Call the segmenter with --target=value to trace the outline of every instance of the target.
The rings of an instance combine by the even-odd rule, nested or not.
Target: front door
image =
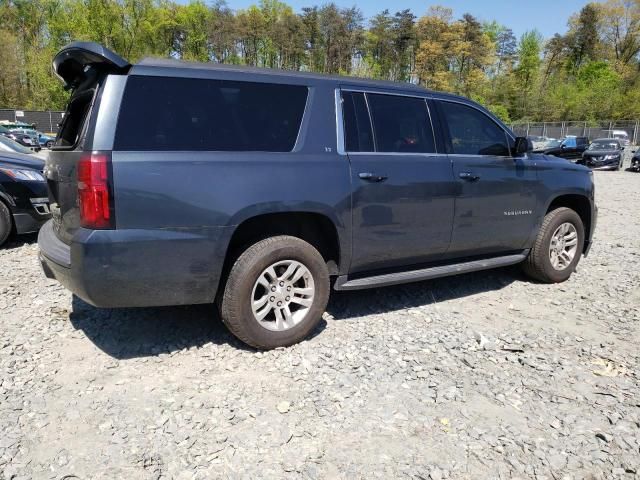
[[[370,92],[352,91],[344,89],[342,93],[344,136],[344,148],[350,160],[353,190],[352,201],[353,246],[351,272],[400,267],[437,260],[447,251],[450,242],[454,207],[455,186],[450,161],[445,153],[437,153],[430,116],[425,98]]]
[[[440,100],[438,105],[445,128],[448,132],[447,142],[453,166],[453,173],[458,185],[458,192],[456,196],[452,238],[448,255],[458,257],[508,252],[524,249],[537,220],[536,199],[537,177],[534,160],[524,157],[513,158],[509,144],[513,141],[501,126],[480,109],[464,103]]]

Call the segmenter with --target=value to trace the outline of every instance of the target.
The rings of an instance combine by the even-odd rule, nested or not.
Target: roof
[[[214,63],[207,63],[191,62],[173,59],[167,59],[148,57],[137,63],[134,67],[153,68],[166,68],[192,70],[224,72],[249,73],[264,76],[271,76],[283,78],[302,78],[320,82],[338,82],[342,84],[359,85],[389,89],[395,89],[409,91],[413,91],[417,93],[436,93],[417,85],[406,82],[398,82],[370,79],[358,77],[345,76],[321,74],[313,72],[294,71],[266,68]]]

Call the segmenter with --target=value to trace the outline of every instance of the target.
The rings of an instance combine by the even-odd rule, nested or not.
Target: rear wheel
[[[0,200],[0,246],[2,246],[6,241],[11,233],[12,229],[11,213],[6,205]]]
[[[50,140],[46,142],[46,145],[45,143],[46,148],[51,149],[53,145],[54,142],[51,140]]]
[[[584,242],[584,228],[581,218],[575,211],[565,207],[561,207],[550,212],[545,216],[533,247],[523,265],[525,273],[536,280],[547,283],[558,283],[567,280],[575,270],[582,254]]]
[[[234,263],[227,279],[220,307],[222,320],[234,335],[247,344],[260,349],[268,349],[292,345],[306,338],[319,322],[324,311],[329,297],[329,273],[324,259],[314,247],[301,239],[289,236],[276,236],[258,242],[243,252]]]

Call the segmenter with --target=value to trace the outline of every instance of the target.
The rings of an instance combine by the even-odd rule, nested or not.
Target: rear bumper
[[[78,229],[70,245],[65,244],[54,234],[52,222],[47,222],[40,231],[38,242],[40,249],[40,261],[45,275],[58,281],[69,290],[85,301],[95,306],[105,308],[128,307],[142,307],[209,303],[214,300],[223,263],[224,255],[231,231],[230,227],[207,228],[196,231],[140,230],[92,230]]]

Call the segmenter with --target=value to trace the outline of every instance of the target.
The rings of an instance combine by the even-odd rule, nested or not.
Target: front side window
[[[119,116],[114,145],[116,150],[133,151],[246,151],[289,152],[294,148],[304,112],[308,91],[307,86],[204,79],[131,76],[128,80]]]
[[[452,154],[502,156],[509,156],[510,152],[505,131],[489,117],[480,111],[467,105],[451,102],[441,101],[440,105],[449,129]]]

